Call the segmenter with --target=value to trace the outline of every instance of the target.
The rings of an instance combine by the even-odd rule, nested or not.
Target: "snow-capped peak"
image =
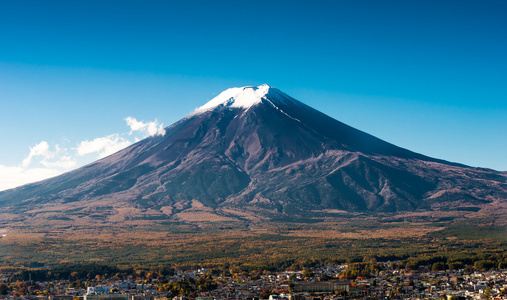
[[[204,105],[196,109],[193,113],[194,114],[212,110],[218,107],[223,106],[247,109],[256,104],[260,102],[262,98],[266,96],[271,88],[268,84],[264,84],[256,87],[252,86],[232,88],[228,89],[224,91]]]

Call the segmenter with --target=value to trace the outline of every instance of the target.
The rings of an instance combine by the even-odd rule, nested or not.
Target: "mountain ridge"
[[[26,213],[44,205],[46,211],[55,205],[64,207],[64,211],[92,204],[104,208],[104,220],[128,220],[136,217],[123,214],[128,208],[141,215],[178,220],[178,214],[190,208],[194,200],[213,210],[235,209],[246,213],[304,215],[313,210],[336,209],[354,212],[395,212],[449,208],[461,206],[484,206],[507,198],[507,174],[491,170],[475,168],[425,156],[394,145],[342,123],[267,85],[226,90],[181,120],[167,127],[165,135],[147,138],[105,158],[78,169],[47,180],[0,192],[0,213]],[[87,216],[69,213],[68,217],[74,220]],[[33,213],[32,216],[43,218],[47,213]]]

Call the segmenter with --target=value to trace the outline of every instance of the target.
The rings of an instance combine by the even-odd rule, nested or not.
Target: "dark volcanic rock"
[[[393,211],[408,211],[457,206],[479,205],[500,199],[505,200],[507,193],[507,174],[490,170],[473,168],[424,156],[396,146],[346,125],[288,96],[276,89],[264,85],[259,87],[247,87],[227,90],[214,99],[185,118],[167,128],[164,136],[150,137],[99,161],[60,176],[0,193],[0,205],[5,213],[28,211],[42,205],[84,203],[88,206],[98,203],[126,203],[130,206],[157,211],[163,207],[170,207],[173,213],[189,207],[189,201],[197,200],[208,208],[233,208],[247,211],[268,210],[281,213],[304,214],[311,210],[334,209],[370,212]]]

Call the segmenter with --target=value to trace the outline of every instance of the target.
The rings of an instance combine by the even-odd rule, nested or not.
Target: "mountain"
[[[312,212],[341,211],[374,213],[431,210],[468,209],[477,210],[486,205],[494,205],[507,199],[507,173],[486,169],[474,168],[429,157],[398,147],[340,122],[294,99],[273,87],[262,85],[258,87],[230,88],[186,117],[165,129],[165,135],[147,138],[110,156],[78,169],[51,179],[0,192],[0,219],[9,221],[29,218],[123,222],[141,219],[159,220],[172,219],[188,221],[246,219],[252,220],[275,215],[311,216]]]

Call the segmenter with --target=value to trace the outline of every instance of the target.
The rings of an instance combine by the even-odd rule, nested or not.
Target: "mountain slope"
[[[227,90],[188,116],[167,128],[165,135],[148,138],[99,161],[60,176],[0,193],[0,213],[42,217],[53,216],[48,211],[57,207],[73,219],[91,217],[105,221],[124,221],[146,216],[163,219],[179,218],[178,213],[199,207],[206,212],[217,213],[229,210],[258,213],[304,215],[313,210],[333,209],[368,212],[388,212],[484,205],[507,199],[507,177],[505,173],[469,167],[424,156],[396,146],[346,125],[288,96],[275,88],[263,85],[258,87],[235,88]]]

